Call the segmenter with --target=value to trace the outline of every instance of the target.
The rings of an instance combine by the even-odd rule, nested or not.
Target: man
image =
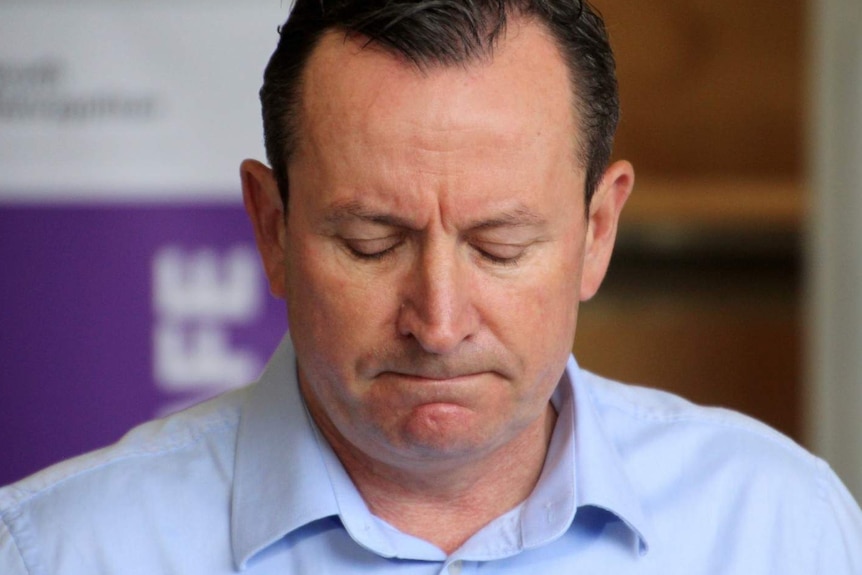
[[[246,160],[241,169],[244,197],[272,291],[287,302],[290,332],[257,384],[136,430],[114,446],[50,469],[0,492],[0,572],[7,573],[378,573],[502,573],[727,574],[862,574],[862,512],[826,465],[772,430],[731,412],[698,408],[667,394],[616,384],[580,370],[570,356],[579,303],[596,293],[608,265],[620,212],[634,182],[633,169],[625,161],[608,165],[618,109],[612,59],[602,22],[586,4],[565,0],[495,2],[446,0],[321,2],[299,0],[267,69],[261,94],[270,165]]]

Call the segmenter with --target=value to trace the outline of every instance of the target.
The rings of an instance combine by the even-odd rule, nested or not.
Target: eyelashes
[[[382,238],[366,239],[342,239],[343,243],[349,254],[357,260],[371,262],[381,261],[395,254],[404,243],[406,239],[396,236]],[[513,266],[518,264],[528,251],[529,245],[494,243],[477,243],[469,244],[478,257],[485,261],[498,266]]]
[[[400,245],[404,243],[404,239],[398,236],[388,236],[383,238],[363,239],[343,239],[344,244],[350,253],[358,259],[371,261],[380,260],[396,250]]]
[[[518,246],[522,249],[515,255],[511,256],[500,256],[478,248],[473,247],[480,255],[484,259],[492,263],[502,266],[513,266],[518,264],[521,260],[526,252],[526,248],[522,246]]]
[[[347,243],[347,249],[353,257],[359,260],[370,261],[378,261],[382,260],[395,251],[399,244],[396,244],[382,250],[369,252],[358,250]]]

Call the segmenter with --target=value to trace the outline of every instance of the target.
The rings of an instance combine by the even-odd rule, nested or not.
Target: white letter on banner
[[[231,350],[226,331],[221,325],[202,325],[185,328],[166,320],[155,327],[154,342],[156,379],[162,389],[174,392],[180,392],[201,387],[211,387],[221,390],[230,388],[240,383],[247,383],[256,376],[259,366],[257,358],[251,352]]]
[[[249,245],[238,245],[221,255],[211,248],[187,251],[177,246],[165,246],[156,253],[153,260],[153,299],[156,317],[153,336],[154,374],[159,388],[172,393],[196,392],[202,395],[211,395],[250,381],[257,375],[262,363],[252,351],[232,349],[229,336],[230,324],[248,323],[254,320],[262,305],[256,252]]]
[[[185,254],[178,248],[169,246],[159,251],[154,258],[154,296],[157,313],[175,319],[199,319],[247,322],[253,319],[261,304],[258,282],[257,256],[253,249],[247,246],[236,246],[221,258],[213,249],[203,249],[191,255]]]

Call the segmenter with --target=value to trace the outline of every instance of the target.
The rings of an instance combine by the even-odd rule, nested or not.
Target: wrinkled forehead
[[[324,35],[308,61],[303,76],[299,142],[323,133],[361,139],[363,133],[384,136],[386,132],[412,126],[417,134],[434,135],[445,131],[452,139],[481,129],[499,138],[553,138],[561,133],[577,150],[576,121],[568,69],[555,44],[543,27],[530,21],[512,21],[491,56],[458,64],[441,64],[421,67],[388,49],[340,31],[329,31]]]

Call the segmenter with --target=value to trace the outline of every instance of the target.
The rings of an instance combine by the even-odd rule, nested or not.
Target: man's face
[[[537,25],[513,23],[491,61],[420,71],[387,53],[334,33],[326,35],[307,64],[298,148],[289,165],[290,195],[286,226],[273,233],[274,244],[262,248],[273,291],[287,300],[290,329],[297,355],[300,384],[313,415],[330,440],[367,457],[390,464],[469,461],[512,442],[532,426],[543,425],[551,395],[563,371],[573,341],[579,300],[591,296],[603,276],[610,248],[592,237],[593,218],[584,218],[584,171],[577,159],[576,123],[566,68],[553,44]]]

